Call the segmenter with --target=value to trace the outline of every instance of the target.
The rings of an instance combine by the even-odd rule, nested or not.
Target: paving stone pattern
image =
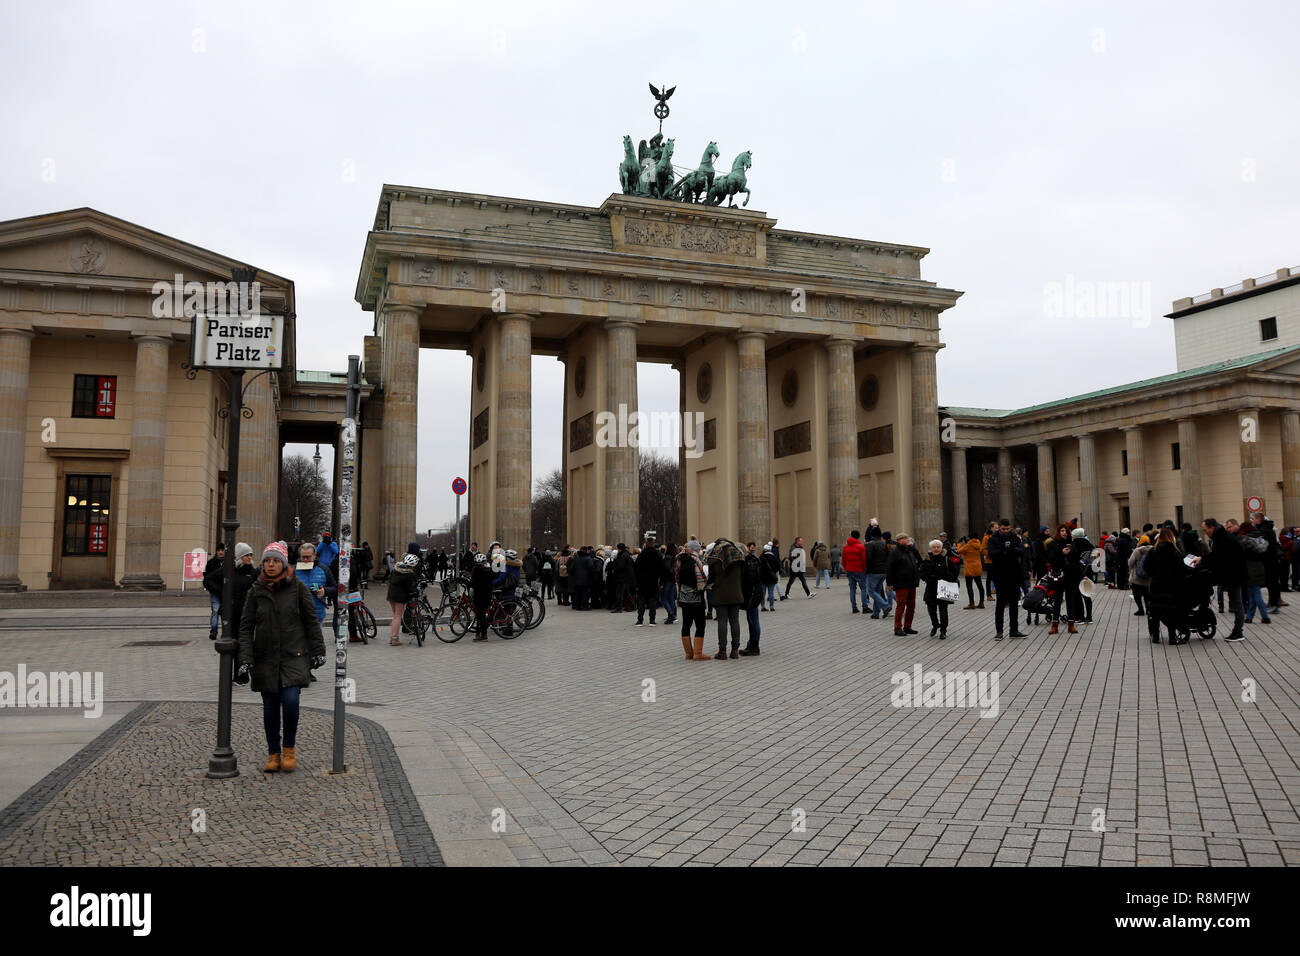
[[[0,865],[392,865],[441,862],[421,816],[389,812],[366,738],[376,733],[355,722],[349,728],[349,773],[329,777],[332,715],[314,710],[302,710],[299,737],[299,767],[294,773],[262,774],[265,747],[260,707],[246,704],[233,708],[232,739],[242,758],[240,777],[215,782],[204,776],[215,728],[213,708],[207,704],[166,702],[143,704],[56,773],[17,800],[0,817]],[[195,808],[206,813],[204,833],[193,830]],[[391,761],[391,748],[378,747],[380,759]]]
[[[552,607],[541,628],[513,641],[353,646],[350,666],[366,716],[387,728],[408,771],[428,753],[427,781],[413,788],[440,845],[505,846],[518,865],[1168,865],[1276,865],[1300,863],[1300,599],[1234,646],[1218,639],[1176,647],[1151,644],[1126,592],[1100,591],[1092,627],[1049,638],[1047,624],[1027,625],[1029,639],[993,641],[993,610],[952,609],[948,640],[930,639],[923,606],[915,619],[920,636],[894,637],[891,623],[849,613],[844,580],[810,600],[797,595],[763,616],[762,657],[685,663],[676,627],[632,628],[633,615]],[[181,648],[119,648],[130,637],[108,620],[105,633],[19,630],[0,633],[0,665],[105,670],[110,699],[213,698],[216,668],[207,637]],[[989,720],[968,708],[894,708],[890,675],[923,670],[998,672],[1001,713]],[[330,690],[318,683],[303,701],[328,707]],[[1256,682],[1256,701],[1241,699],[1246,679]],[[492,810],[504,811],[504,833],[492,829]],[[655,701],[643,701],[646,680],[654,681]],[[710,621],[706,651],[714,648],[716,623]],[[1093,831],[1097,809],[1104,814],[1105,831]]]

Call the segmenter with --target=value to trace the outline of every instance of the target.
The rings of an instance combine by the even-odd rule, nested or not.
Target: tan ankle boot
[[[282,753],[282,770],[285,772],[293,772],[296,768],[296,748],[292,747],[284,747]]]
[[[1068,627],[1068,634],[1077,634],[1078,631],[1073,622],[1069,622]]]
[[[1058,622],[1053,622],[1050,629],[1049,634],[1054,635],[1058,634],[1058,629],[1059,625]]]
[[[682,636],[681,640],[685,651],[685,659],[688,661],[693,660],[693,648],[691,640],[689,636]]]
[[[277,772],[281,770],[282,764],[282,760],[281,753],[274,753],[269,755],[268,759],[263,769],[266,772]]]
[[[711,655],[702,654],[705,637],[695,637],[693,640],[693,660],[699,661],[712,659]]]

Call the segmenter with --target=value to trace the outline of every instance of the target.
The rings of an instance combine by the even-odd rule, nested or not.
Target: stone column
[[[760,546],[772,536],[770,490],[771,478],[768,431],[766,358],[765,349],[766,335],[759,332],[744,332],[738,335],[738,425],[739,519],[741,543],[753,540]]]
[[[1078,435],[1080,463],[1081,505],[1081,525],[1095,544],[1100,534],[1100,511],[1095,442],[1094,437],[1088,433]]]
[[[1283,411],[1282,418],[1283,522],[1287,527],[1300,525],[1300,411]]]
[[[636,446],[619,447],[614,443],[605,449],[606,510],[604,531],[606,544],[613,545],[623,542],[630,548],[638,545],[639,530],[639,450]],[[624,321],[606,322],[607,338],[607,410],[617,417],[624,408],[629,418],[637,409],[637,329],[635,323]]]
[[[1056,526],[1059,522],[1055,480],[1054,454],[1051,442],[1039,442],[1037,447],[1038,496],[1039,506],[1039,524],[1046,524],[1054,538]]]
[[[531,513],[531,398],[532,316],[518,313],[501,314],[498,342],[496,436],[494,460],[496,512],[495,516],[496,536],[506,548],[515,549],[521,556],[532,542]]]
[[[1014,506],[1013,469],[1010,448],[1000,446],[997,450],[997,471],[999,520],[1004,517],[1011,521],[1015,525]]]
[[[1128,475],[1128,489],[1131,527],[1140,527],[1149,520],[1149,509],[1148,486],[1146,475],[1144,442],[1141,426],[1131,426],[1123,429],[1126,444]]]
[[[272,373],[260,376],[248,386],[255,372],[244,375],[243,405],[252,411],[252,417],[242,420],[240,428],[238,514],[240,525],[236,539],[245,541],[258,552],[276,535],[275,518],[278,499],[278,422],[273,390]],[[226,541],[227,547],[234,547],[234,542]],[[311,532],[326,530],[312,527]],[[218,522],[226,516],[221,513]]]
[[[164,334],[134,335],[137,346],[136,368],[132,391],[132,427],[128,479],[127,521],[125,532],[125,566],[119,587],[130,590],[164,590],[160,571],[168,375],[171,338]]]
[[[1178,428],[1180,455],[1180,482],[1184,521],[1191,523],[1198,534],[1201,534],[1201,522],[1207,516],[1204,511],[1200,466],[1197,424],[1195,419],[1188,418],[1178,420]]]
[[[913,533],[920,549],[942,531],[942,494],[940,466],[940,440],[937,399],[936,356],[939,345],[914,345],[911,352],[912,420],[912,449],[914,524]]]
[[[955,543],[956,539],[970,532],[969,494],[966,453],[966,447],[954,445],[951,450],[951,477],[954,508],[952,533],[949,538]]]
[[[27,589],[19,577],[19,562],[25,453],[27,398],[29,385],[32,330],[0,329],[0,591],[21,591]]]
[[[828,357],[828,464],[831,544],[842,544],[860,521],[857,479],[856,428],[855,429],[853,341],[836,338],[826,342]]]
[[[398,558],[405,553],[407,544],[415,530],[415,516],[417,469],[418,369],[420,332],[419,309],[413,306],[391,304],[384,307],[385,346],[389,361],[384,371],[384,391],[382,457],[381,541],[375,549],[377,555],[384,549],[391,549]]]
[[[1264,499],[1266,511],[1270,505],[1264,484],[1264,473],[1259,435],[1262,429],[1262,417],[1261,410],[1257,408],[1239,410],[1238,421],[1243,513],[1240,519],[1243,523],[1249,519],[1248,498],[1252,496],[1259,496]]]

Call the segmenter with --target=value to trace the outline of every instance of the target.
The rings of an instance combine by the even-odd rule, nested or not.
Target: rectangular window
[[[66,477],[64,510],[63,555],[94,555],[107,553],[107,544],[111,483],[111,475],[70,475]]]
[[[1128,462],[1127,449],[1121,451],[1122,463],[1122,474],[1126,476],[1128,473]]]
[[[1181,470],[1181,451],[1179,442],[1175,442],[1171,444],[1172,470]]]
[[[78,375],[74,379],[74,392],[72,418],[115,418],[116,376]]]
[[[1180,530],[1184,522],[1184,510],[1182,505],[1178,505],[1176,508],[1176,522]]]
[[[1271,317],[1260,320],[1261,340],[1266,341],[1277,339],[1277,321],[1276,317]]]

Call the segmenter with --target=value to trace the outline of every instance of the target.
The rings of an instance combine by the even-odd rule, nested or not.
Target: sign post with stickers
[[[344,748],[345,734],[345,706],[350,697],[355,703],[355,682],[347,679],[349,626],[353,616],[349,605],[351,576],[351,558],[354,510],[353,499],[356,458],[356,420],[360,389],[359,356],[351,354],[348,358],[347,397],[339,449],[341,454],[340,485],[338,492],[339,518],[339,571],[337,585],[337,604],[346,610],[339,617],[335,635],[335,686],[333,760],[331,774],[346,772]]]
[[[456,477],[452,483],[452,488],[456,501],[455,548],[455,561],[460,573],[464,573],[465,569],[458,566],[461,559],[460,539],[461,521],[461,497],[467,492],[467,482],[461,477]]]
[[[279,314],[262,312],[255,268],[232,269],[233,308],[224,307],[211,311],[216,298],[210,295],[206,313],[196,308],[191,318],[191,360],[184,365],[188,379],[196,378],[198,371],[207,371],[219,377],[227,387],[229,403],[221,413],[229,422],[226,514],[221,524],[226,548],[220,637],[214,646],[220,657],[218,697],[217,744],[210,759],[207,776],[220,779],[238,776],[237,759],[231,746],[232,683],[235,677],[236,625],[229,617],[233,604],[234,568],[234,545],[239,524],[237,513],[239,474],[240,422],[254,413],[243,405],[243,392],[257,377],[281,369],[284,328],[292,313]],[[243,377],[248,370],[258,370],[246,385]]]

